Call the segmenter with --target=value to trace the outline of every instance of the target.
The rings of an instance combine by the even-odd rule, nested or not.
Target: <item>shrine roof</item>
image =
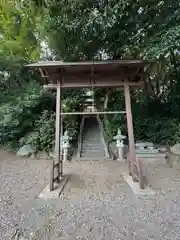
[[[83,70],[85,66],[87,68],[88,68],[92,66],[96,66],[102,68],[102,66],[106,68],[107,66],[108,65],[113,67],[118,65],[121,66],[143,66],[147,65],[148,62],[144,60],[138,59],[128,60],[124,59],[126,60],[112,60],[94,61],[86,61],[72,62],[54,61],[41,61],[34,63],[26,65],[28,67],[36,67],[40,68],[47,67],[67,68],[72,67],[70,68],[79,67],[77,66],[82,67]]]
[[[57,83],[57,81],[60,81],[62,87],[86,87],[93,86],[100,87],[119,86],[123,85],[124,81],[127,81],[132,84],[132,83],[136,85],[143,81],[144,78],[147,73],[145,68],[148,64],[148,62],[140,59],[128,60],[127,59],[123,60],[122,60],[86,61],[74,62],[52,61],[39,61],[39,62],[26,65],[26,67],[30,67],[39,69],[42,77],[46,83]]]

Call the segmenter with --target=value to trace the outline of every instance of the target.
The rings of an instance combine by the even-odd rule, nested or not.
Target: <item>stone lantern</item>
[[[119,161],[123,161],[124,159],[124,155],[123,157],[124,153],[124,139],[127,137],[123,135],[122,136],[121,130],[119,127],[117,135],[112,138],[116,140],[116,146],[118,149],[118,158],[117,160]]]
[[[68,153],[68,149],[70,148],[70,144],[69,141],[73,138],[69,137],[67,129],[62,137],[61,144],[62,153],[64,162],[65,161],[67,161]]]

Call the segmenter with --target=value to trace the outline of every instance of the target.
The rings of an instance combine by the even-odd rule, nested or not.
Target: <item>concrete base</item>
[[[180,165],[180,154],[176,154],[170,151],[168,151],[167,154],[167,163],[172,167],[179,169]]]
[[[67,183],[68,177],[69,176],[65,176],[59,183],[56,183],[54,184],[55,188],[53,191],[50,191],[50,187],[49,184],[45,187],[39,195],[38,198],[45,199],[43,200],[54,199],[59,198],[64,188],[66,183]]]
[[[125,163],[125,159],[121,159],[117,158],[116,161],[121,163]]]
[[[140,183],[136,182],[133,181],[131,175],[130,177],[128,173],[125,173],[123,174],[124,178],[133,191],[134,193],[134,194],[143,196],[150,195],[154,195],[155,193],[151,188],[147,186],[145,189],[141,189],[139,184]]]

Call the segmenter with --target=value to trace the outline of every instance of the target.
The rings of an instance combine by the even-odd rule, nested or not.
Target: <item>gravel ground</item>
[[[14,230],[17,228],[22,229],[23,239],[40,240],[76,240],[80,239],[89,240],[149,240],[180,240],[180,171],[173,169],[161,164],[153,165],[149,164],[145,166],[146,172],[148,169],[148,179],[149,183],[156,193],[154,196],[146,196],[138,197],[134,195],[132,191],[122,177],[125,167],[122,163],[108,161],[102,162],[76,162],[65,165],[65,172],[71,176],[60,199],[45,201],[35,198],[42,187],[47,182],[48,174],[47,162],[29,162],[20,160],[12,161],[8,160],[9,171],[1,171],[0,176],[2,197],[5,197],[11,200],[4,200],[0,202],[0,207],[4,206],[3,211],[0,230],[0,239],[11,239],[2,234],[8,229]],[[25,181],[25,176],[28,177],[26,189],[24,185]],[[11,187],[10,185],[11,180],[16,182]],[[21,169],[26,166],[27,172]],[[5,164],[2,160],[1,167]],[[6,201],[13,204],[5,204]],[[16,226],[18,219],[20,223]],[[21,162],[21,167],[18,167]]]
[[[15,230],[24,219],[23,213],[31,209],[31,205],[34,200],[39,193],[48,183],[49,169],[50,162],[40,160],[36,161],[29,159],[20,159],[13,155],[0,150],[0,239],[4,240],[6,239],[10,239],[9,235]]]

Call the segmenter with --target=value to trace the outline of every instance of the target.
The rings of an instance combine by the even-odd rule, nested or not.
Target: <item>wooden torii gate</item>
[[[126,113],[129,145],[128,164],[129,175],[131,175],[134,181],[139,181],[141,189],[144,189],[144,183],[142,170],[140,161],[136,157],[134,136],[132,114],[131,108],[130,89],[131,86],[136,87],[141,87],[144,83],[146,76],[145,68],[148,62],[141,60],[113,60],[111,61],[91,61],[71,62],[51,61],[39,62],[27,65],[27,66],[39,69],[42,77],[45,83],[44,87],[49,88],[56,88],[57,92],[56,99],[56,128],[55,151],[56,159],[52,166],[50,181],[50,190],[54,190],[54,183],[63,179],[63,163],[61,153],[61,149],[60,141],[62,132],[61,131],[61,122],[63,114],[61,110],[61,88],[75,88],[96,87],[100,88],[123,87],[125,95],[125,105],[126,111],[121,113]],[[93,114],[109,114],[116,113],[118,112],[97,112]],[[87,114],[82,112],[77,114]],[[64,113],[70,115],[71,113]],[[55,169],[57,170],[55,175]]]

